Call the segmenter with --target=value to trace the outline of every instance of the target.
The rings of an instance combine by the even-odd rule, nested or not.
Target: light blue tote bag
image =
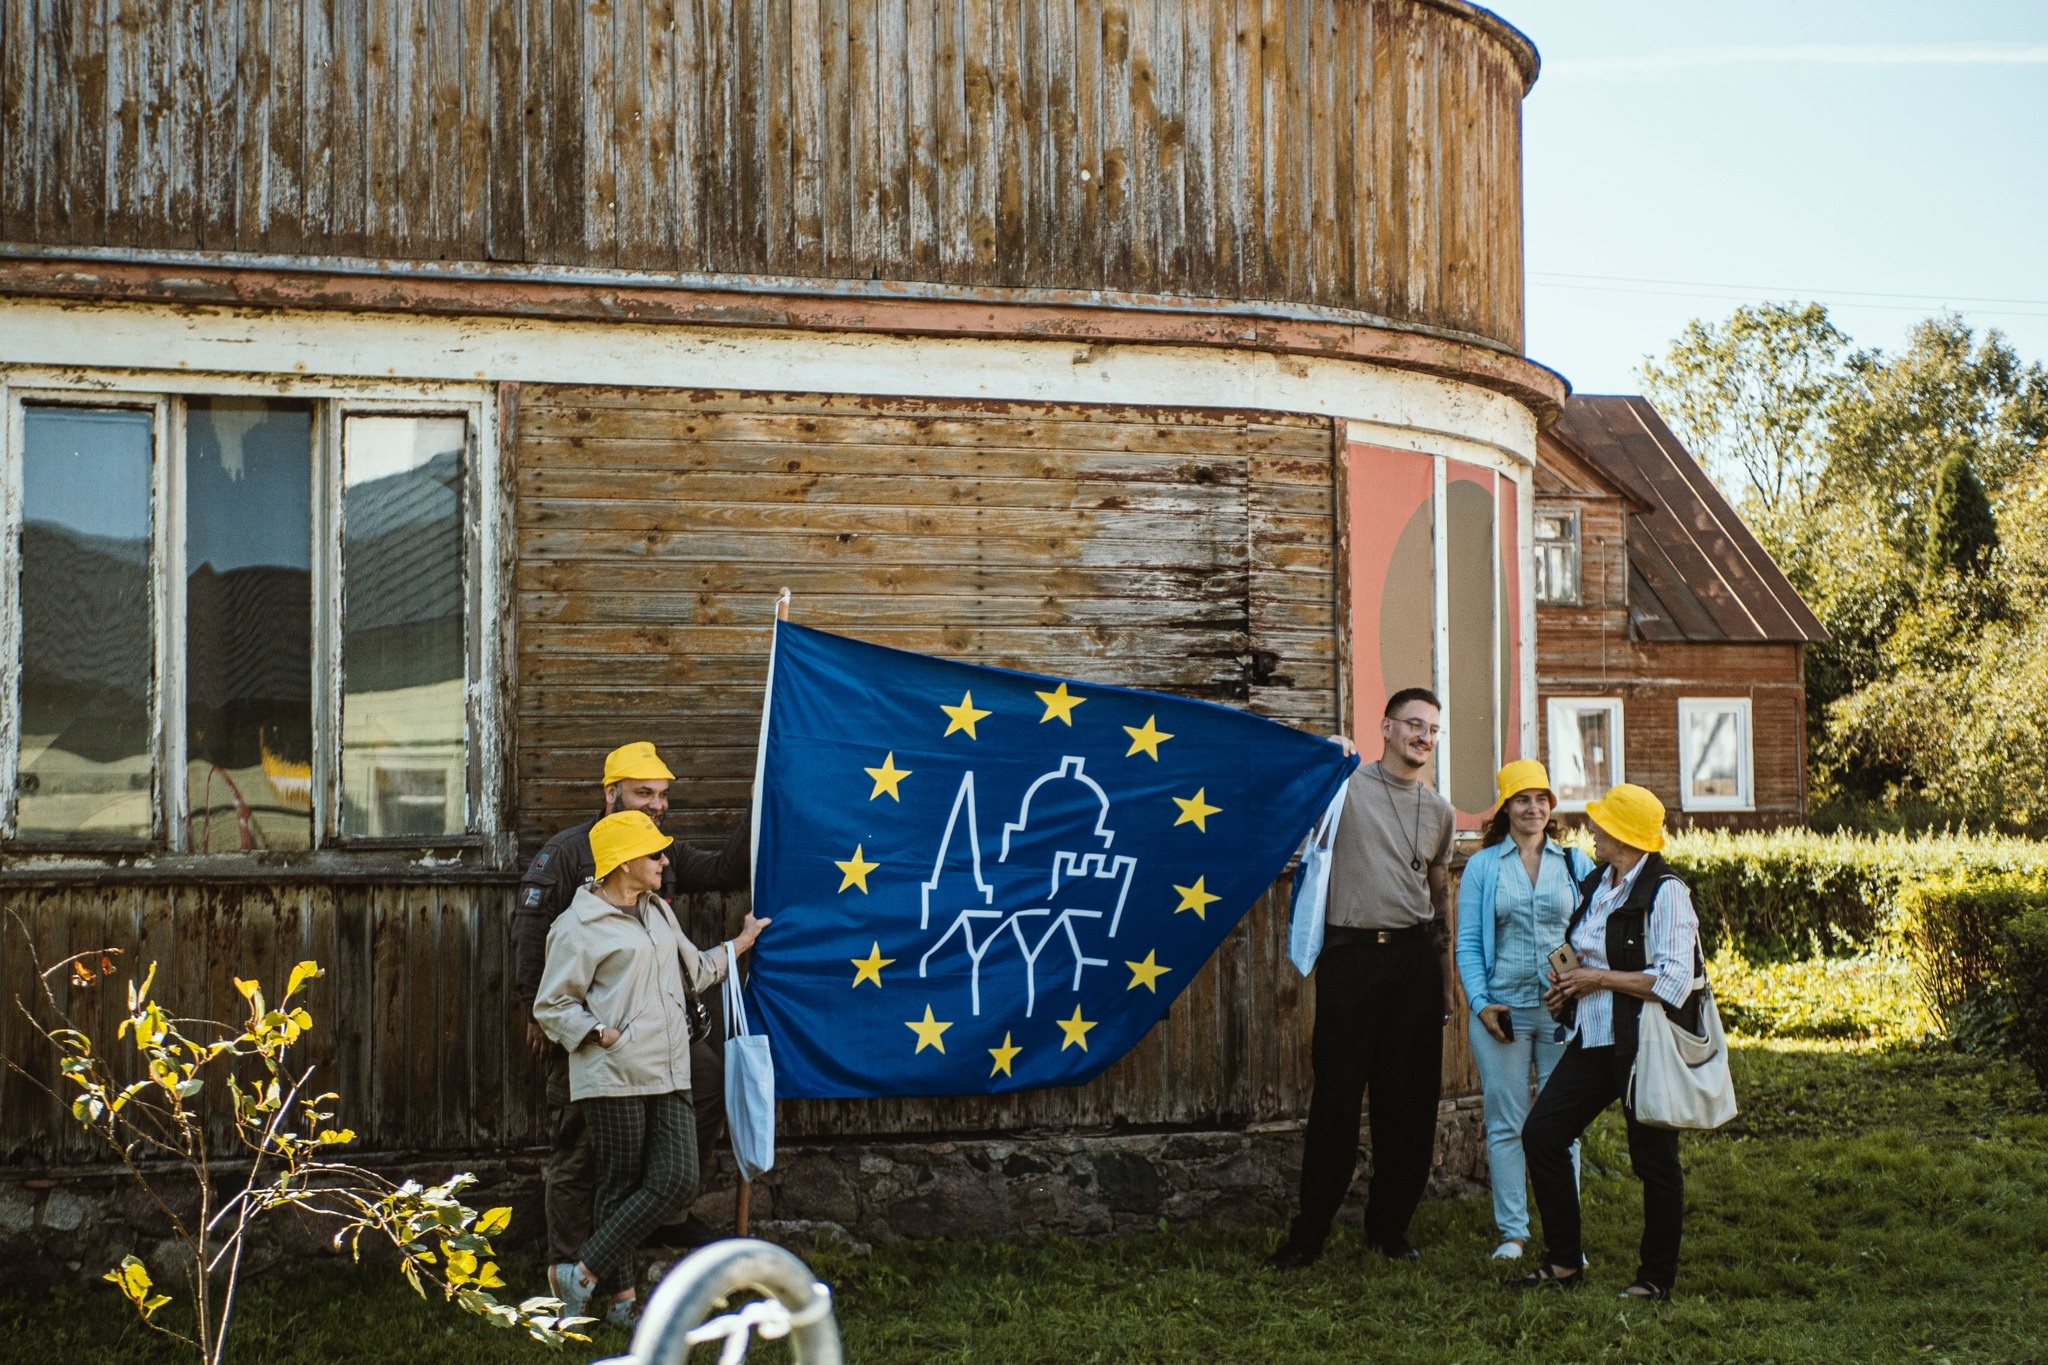
[[[1294,884],[1290,920],[1288,957],[1303,976],[1310,975],[1323,944],[1330,869],[1334,842],[1349,785],[1343,784],[1309,835],[1302,849],[1300,868]]]
[[[725,1101],[731,1145],[741,1177],[751,1182],[773,1167],[775,1142],[775,1082],[768,1037],[749,1032],[736,958],[728,942],[728,970],[725,986]]]

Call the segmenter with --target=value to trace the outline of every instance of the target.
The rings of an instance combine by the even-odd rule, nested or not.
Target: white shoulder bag
[[[1636,1120],[1650,1127],[1711,1131],[1736,1117],[1737,1106],[1722,1023],[1704,975],[1693,981],[1692,990],[1702,990],[1700,1019],[1703,1035],[1692,1034],[1674,1024],[1658,1001],[1646,1001],[1640,1014],[1637,1051],[1630,1079],[1630,1099]]]

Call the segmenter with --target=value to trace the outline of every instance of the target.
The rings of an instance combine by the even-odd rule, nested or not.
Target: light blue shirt
[[[1592,871],[1592,862],[1583,854],[1547,839],[1539,865],[1539,875],[1532,885],[1512,838],[1471,856],[1461,876],[1457,906],[1456,962],[1470,1007],[1475,1013],[1489,1005],[1530,1006],[1539,1004],[1548,984],[1548,954],[1563,942],[1566,927],[1576,904],[1578,883]]]
[[[1494,902],[1495,952],[1489,975],[1490,1001],[1514,1007],[1539,1005],[1547,986],[1548,954],[1562,943],[1576,899],[1563,849],[1547,840],[1534,885],[1512,840],[1504,840]]]

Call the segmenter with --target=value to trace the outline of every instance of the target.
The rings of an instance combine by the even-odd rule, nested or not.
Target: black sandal
[[[1577,1288],[1584,1282],[1585,1272],[1583,1268],[1567,1273],[1561,1273],[1553,1266],[1546,1263],[1529,1274],[1504,1280],[1503,1287],[1516,1290],[1529,1290],[1545,1288],[1570,1289]]]
[[[1617,1297],[1623,1299],[1632,1299],[1656,1302],[1669,1300],[1670,1290],[1638,1280],[1620,1292]]]

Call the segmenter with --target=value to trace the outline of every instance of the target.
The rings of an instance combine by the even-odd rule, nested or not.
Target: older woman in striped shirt
[[[1681,1027],[1698,1032],[1703,971],[1697,921],[1689,890],[1662,859],[1664,808],[1651,792],[1625,783],[1587,806],[1599,866],[1584,885],[1565,937],[1579,964],[1553,976],[1545,1004],[1572,1029],[1569,1042],[1524,1125],[1523,1144],[1546,1243],[1543,1264],[1532,1273],[1506,1281],[1509,1288],[1576,1287],[1585,1277],[1578,1190],[1570,1157],[1571,1146],[1598,1115],[1618,1099],[1623,1100],[1631,1166],[1644,1187],[1644,1225],[1637,1276],[1622,1297],[1667,1299],[1675,1282],[1682,1227],[1683,1187],[1677,1131],[1640,1124],[1627,1098],[1641,1010],[1648,1004],[1665,1009]]]

